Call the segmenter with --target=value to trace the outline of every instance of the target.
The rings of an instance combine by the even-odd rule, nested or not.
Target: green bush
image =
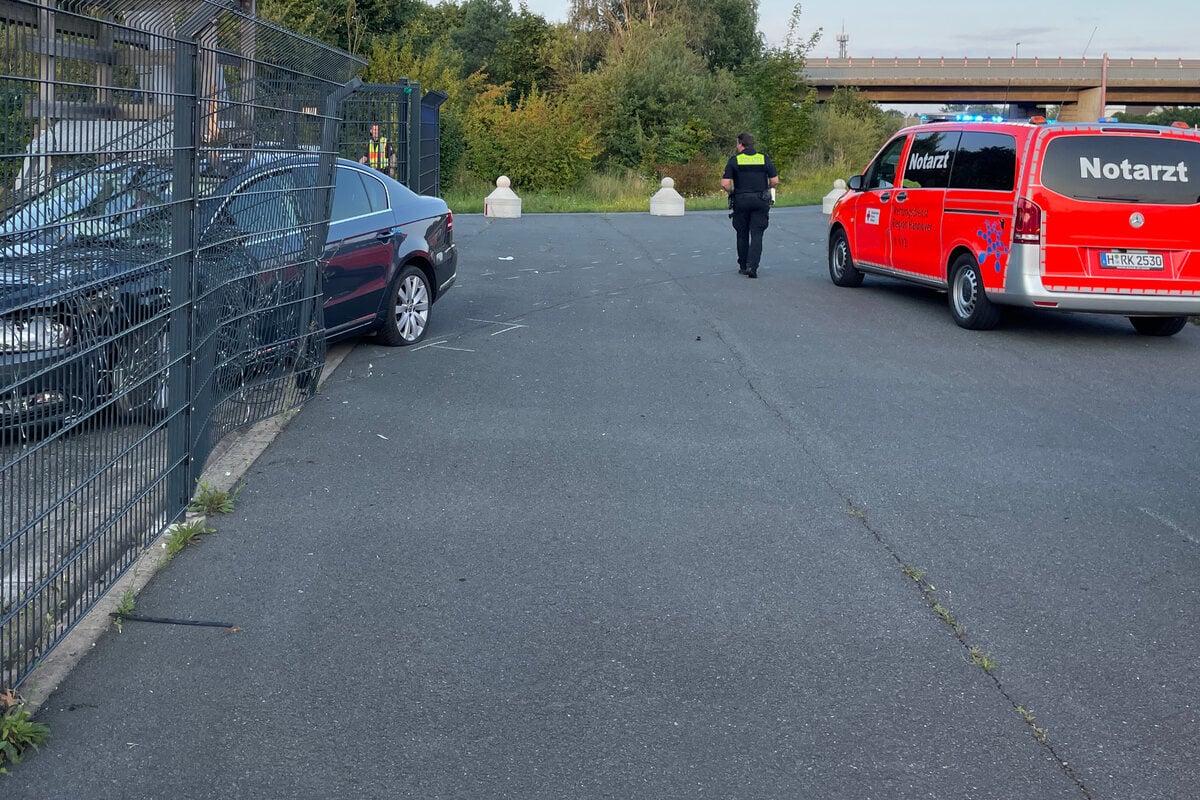
[[[669,177],[674,180],[675,188],[684,197],[695,197],[713,194],[718,188],[724,165],[717,164],[702,154],[697,154],[685,163],[659,165],[655,170],[660,178]]]
[[[492,180],[501,175],[508,175],[515,189],[562,190],[577,186],[589,172],[598,151],[595,138],[565,101],[539,92],[536,88],[512,109],[505,101],[505,87],[489,87],[468,109],[463,126],[463,137],[466,144],[466,167],[477,177]]]
[[[811,118],[814,134],[813,141],[802,157],[803,163],[811,168],[840,167],[848,175],[861,171],[887,139],[898,127],[899,123],[888,117],[866,119],[835,108],[819,107],[812,112]]]

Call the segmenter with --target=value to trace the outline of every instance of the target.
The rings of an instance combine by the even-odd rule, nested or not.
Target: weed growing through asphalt
[[[980,667],[986,672],[991,674],[996,667],[996,662],[990,655],[977,646],[973,645],[969,647],[969,655],[973,664]]]
[[[229,513],[233,511],[236,497],[243,485],[238,485],[232,493],[215,488],[203,480],[198,480],[196,492],[187,510],[208,515],[216,513]]]
[[[135,608],[134,591],[132,588],[126,588],[114,612],[114,624],[119,634],[123,632],[123,622],[125,616],[132,614]]]
[[[168,557],[173,557],[200,536],[215,533],[215,529],[209,528],[201,519],[192,522],[182,523],[174,527],[168,535],[165,545]]]
[[[19,763],[23,755],[30,749],[37,750],[49,737],[49,728],[44,724],[32,721],[30,712],[20,703],[16,703],[12,694],[7,692],[6,701],[15,703],[8,706],[0,717],[0,774],[8,774],[7,765]]]
[[[908,578],[915,582],[920,583],[925,574],[925,571],[917,569],[905,564],[902,568]]]
[[[1032,712],[1019,704],[1016,709],[1025,722],[1030,726],[1037,741],[1044,744],[1047,740],[1046,730],[1038,726]]]

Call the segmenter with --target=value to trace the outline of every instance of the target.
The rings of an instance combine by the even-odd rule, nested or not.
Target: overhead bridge
[[[1095,59],[1035,58],[827,58],[808,60],[805,70],[806,82],[817,90],[817,99],[828,99],[838,87],[855,87],[874,102],[894,104],[980,104],[1003,105],[1030,114],[1039,106],[1060,106],[1058,118],[1067,121],[1097,120],[1107,105],[1182,106],[1200,105],[1200,59],[1110,59],[1107,55]]]

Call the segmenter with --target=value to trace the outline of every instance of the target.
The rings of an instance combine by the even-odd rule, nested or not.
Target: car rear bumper
[[[1063,278],[1051,284],[1041,273],[1039,245],[1015,245],[1010,253],[1004,292],[989,294],[989,299],[998,304],[1082,312],[1114,314],[1132,316],[1163,316],[1200,315],[1200,293],[1168,286],[1153,291],[1139,290],[1097,290],[1082,280],[1074,284]]]

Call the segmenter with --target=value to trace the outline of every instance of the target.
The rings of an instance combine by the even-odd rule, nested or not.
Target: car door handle
[[[891,197],[891,191],[886,191],[880,194],[880,202],[885,203],[889,201]]]
[[[900,203],[905,201],[907,197],[907,193],[905,191],[901,191],[896,194],[896,202]]]
[[[381,231],[376,234],[376,239],[382,242],[385,242],[391,239],[394,235],[396,231],[388,229],[390,230]]]

